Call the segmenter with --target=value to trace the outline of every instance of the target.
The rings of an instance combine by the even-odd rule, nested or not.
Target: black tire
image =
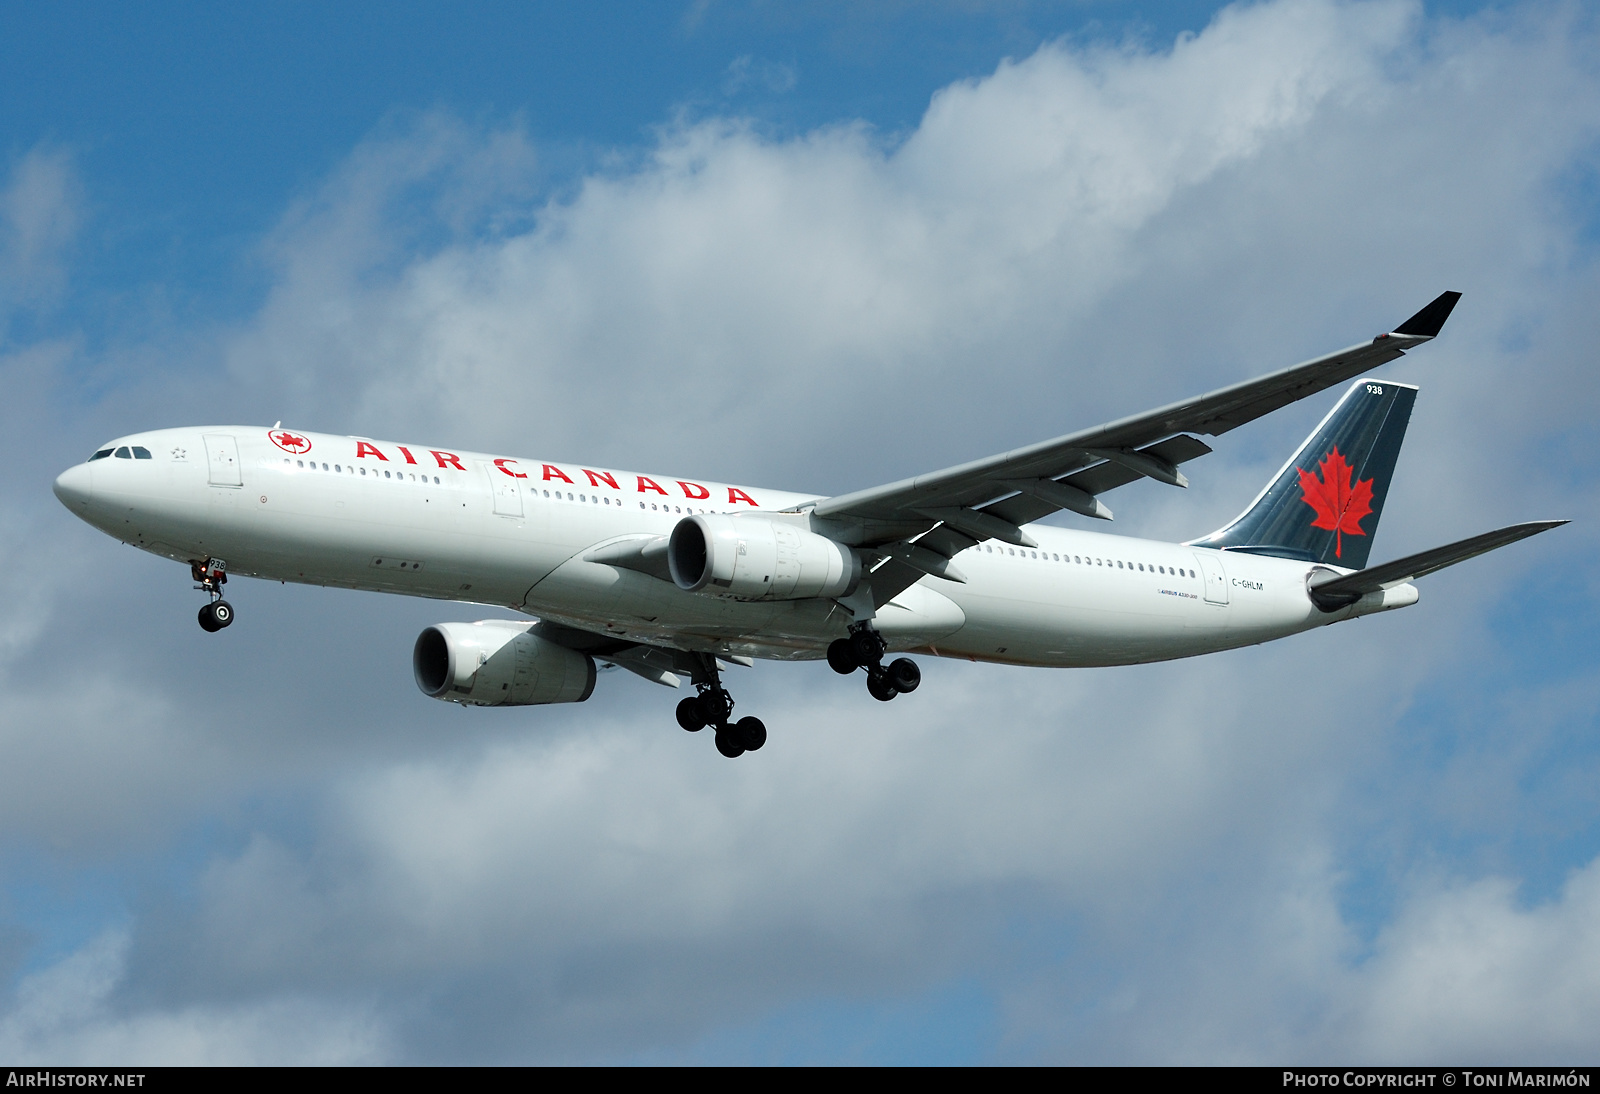
[[[717,689],[702,693],[696,700],[698,713],[703,725],[719,725],[725,722],[731,712],[732,706],[731,698],[725,690]]]
[[[742,744],[736,739],[733,732],[719,729],[715,736],[716,749],[724,756],[730,758],[735,758],[743,754],[746,750]]]
[[[876,631],[862,629],[852,633],[850,637],[851,651],[857,663],[863,666],[874,666],[880,662],[885,649],[884,641]]]
[[[885,702],[893,699],[899,693],[889,680],[887,673],[881,671],[869,675],[867,683],[867,689],[874,699]]]
[[[732,733],[747,751],[757,751],[766,743],[768,735],[764,723],[756,717],[746,717],[737,722],[732,728]]]
[[[907,658],[898,658],[886,668],[889,681],[899,694],[914,692],[921,682],[920,668],[915,662]]]
[[[212,618],[218,629],[225,628],[231,625],[234,620],[234,611],[229,603],[224,600],[218,600],[211,605],[212,613]]]
[[[201,628],[209,633],[213,633],[220,629],[219,624],[215,621],[213,613],[213,604],[208,603],[199,609],[198,621]]]
[[[831,642],[827,650],[827,662],[836,673],[847,676],[857,670],[860,666],[855,657],[850,639],[842,638]]]
[[[689,696],[680,701],[676,708],[676,716],[678,724],[685,730],[691,732],[697,732],[704,728],[706,723],[700,716],[699,711],[698,698],[694,696]]]

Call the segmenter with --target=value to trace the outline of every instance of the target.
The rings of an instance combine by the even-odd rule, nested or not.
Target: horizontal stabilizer
[[[1350,574],[1316,582],[1309,587],[1309,596],[1324,611],[1335,611],[1354,603],[1364,595],[1394,587],[1541,532],[1566,524],[1567,519],[1517,524]]]

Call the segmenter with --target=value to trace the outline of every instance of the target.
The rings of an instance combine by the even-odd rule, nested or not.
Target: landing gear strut
[[[200,627],[208,632],[215,632],[229,626],[234,620],[234,610],[228,602],[222,599],[221,586],[228,581],[223,560],[209,558],[203,561],[191,561],[192,578],[197,582],[196,588],[208,593],[210,601],[200,609],[198,619]]]
[[[887,647],[882,635],[867,621],[851,625],[849,637],[837,639],[827,649],[829,666],[842,675],[848,675],[860,668],[867,669],[867,689],[876,700],[889,701],[899,694],[914,691],[920,684],[920,671],[915,662],[907,658],[897,658],[886,667],[881,662]]]
[[[698,694],[680,701],[676,710],[677,722],[686,731],[696,732],[708,726],[715,728],[715,747],[725,757],[734,758],[748,751],[757,751],[767,742],[767,731],[764,723],[754,717],[746,717],[730,724],[734,702],[728,691],[722,687],[715,657],[709,654],[694,654],[695,662],[691,675]]]

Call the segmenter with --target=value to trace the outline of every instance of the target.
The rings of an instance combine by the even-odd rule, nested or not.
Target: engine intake
[[[831,539],[791,525],[762,517],[703,514],[686,517],[673,528],[668,547],[668,563],[673,582],[686,591],[700,591],[742,600],[786,600],[850,595],[861,578],[860,560],[851,549]]]
[[[430,697],[467,705],[510,706],[581,702],[591,697],[596,678],[596,665],[590,656],[570,650],[530,632],[532,624],[508,620],[486,620],[473,623],[456,622],[436,624],[423,630],[414,645],[413,670],[419,688]]]

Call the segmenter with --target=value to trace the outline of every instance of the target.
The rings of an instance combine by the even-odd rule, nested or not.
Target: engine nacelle
[[[703,514],[684,518],[673,528],[668,549],[669,570],[675,584],[686,591],[699,591],[745,600],[782,600],[846,596],[854,590],[861,577],[860,560],[850,548],[825,537],[781,521],[761,517]]]
[[[486,620],[473,623],[455,622],[432,625],[420,633],[413,650],[414,673],[419,688],[430,697],[470,705],[488,706],[553,704],[586,701],[592,693],[597,675],[593,659],[529,632],[532,624],[508,620]]]

